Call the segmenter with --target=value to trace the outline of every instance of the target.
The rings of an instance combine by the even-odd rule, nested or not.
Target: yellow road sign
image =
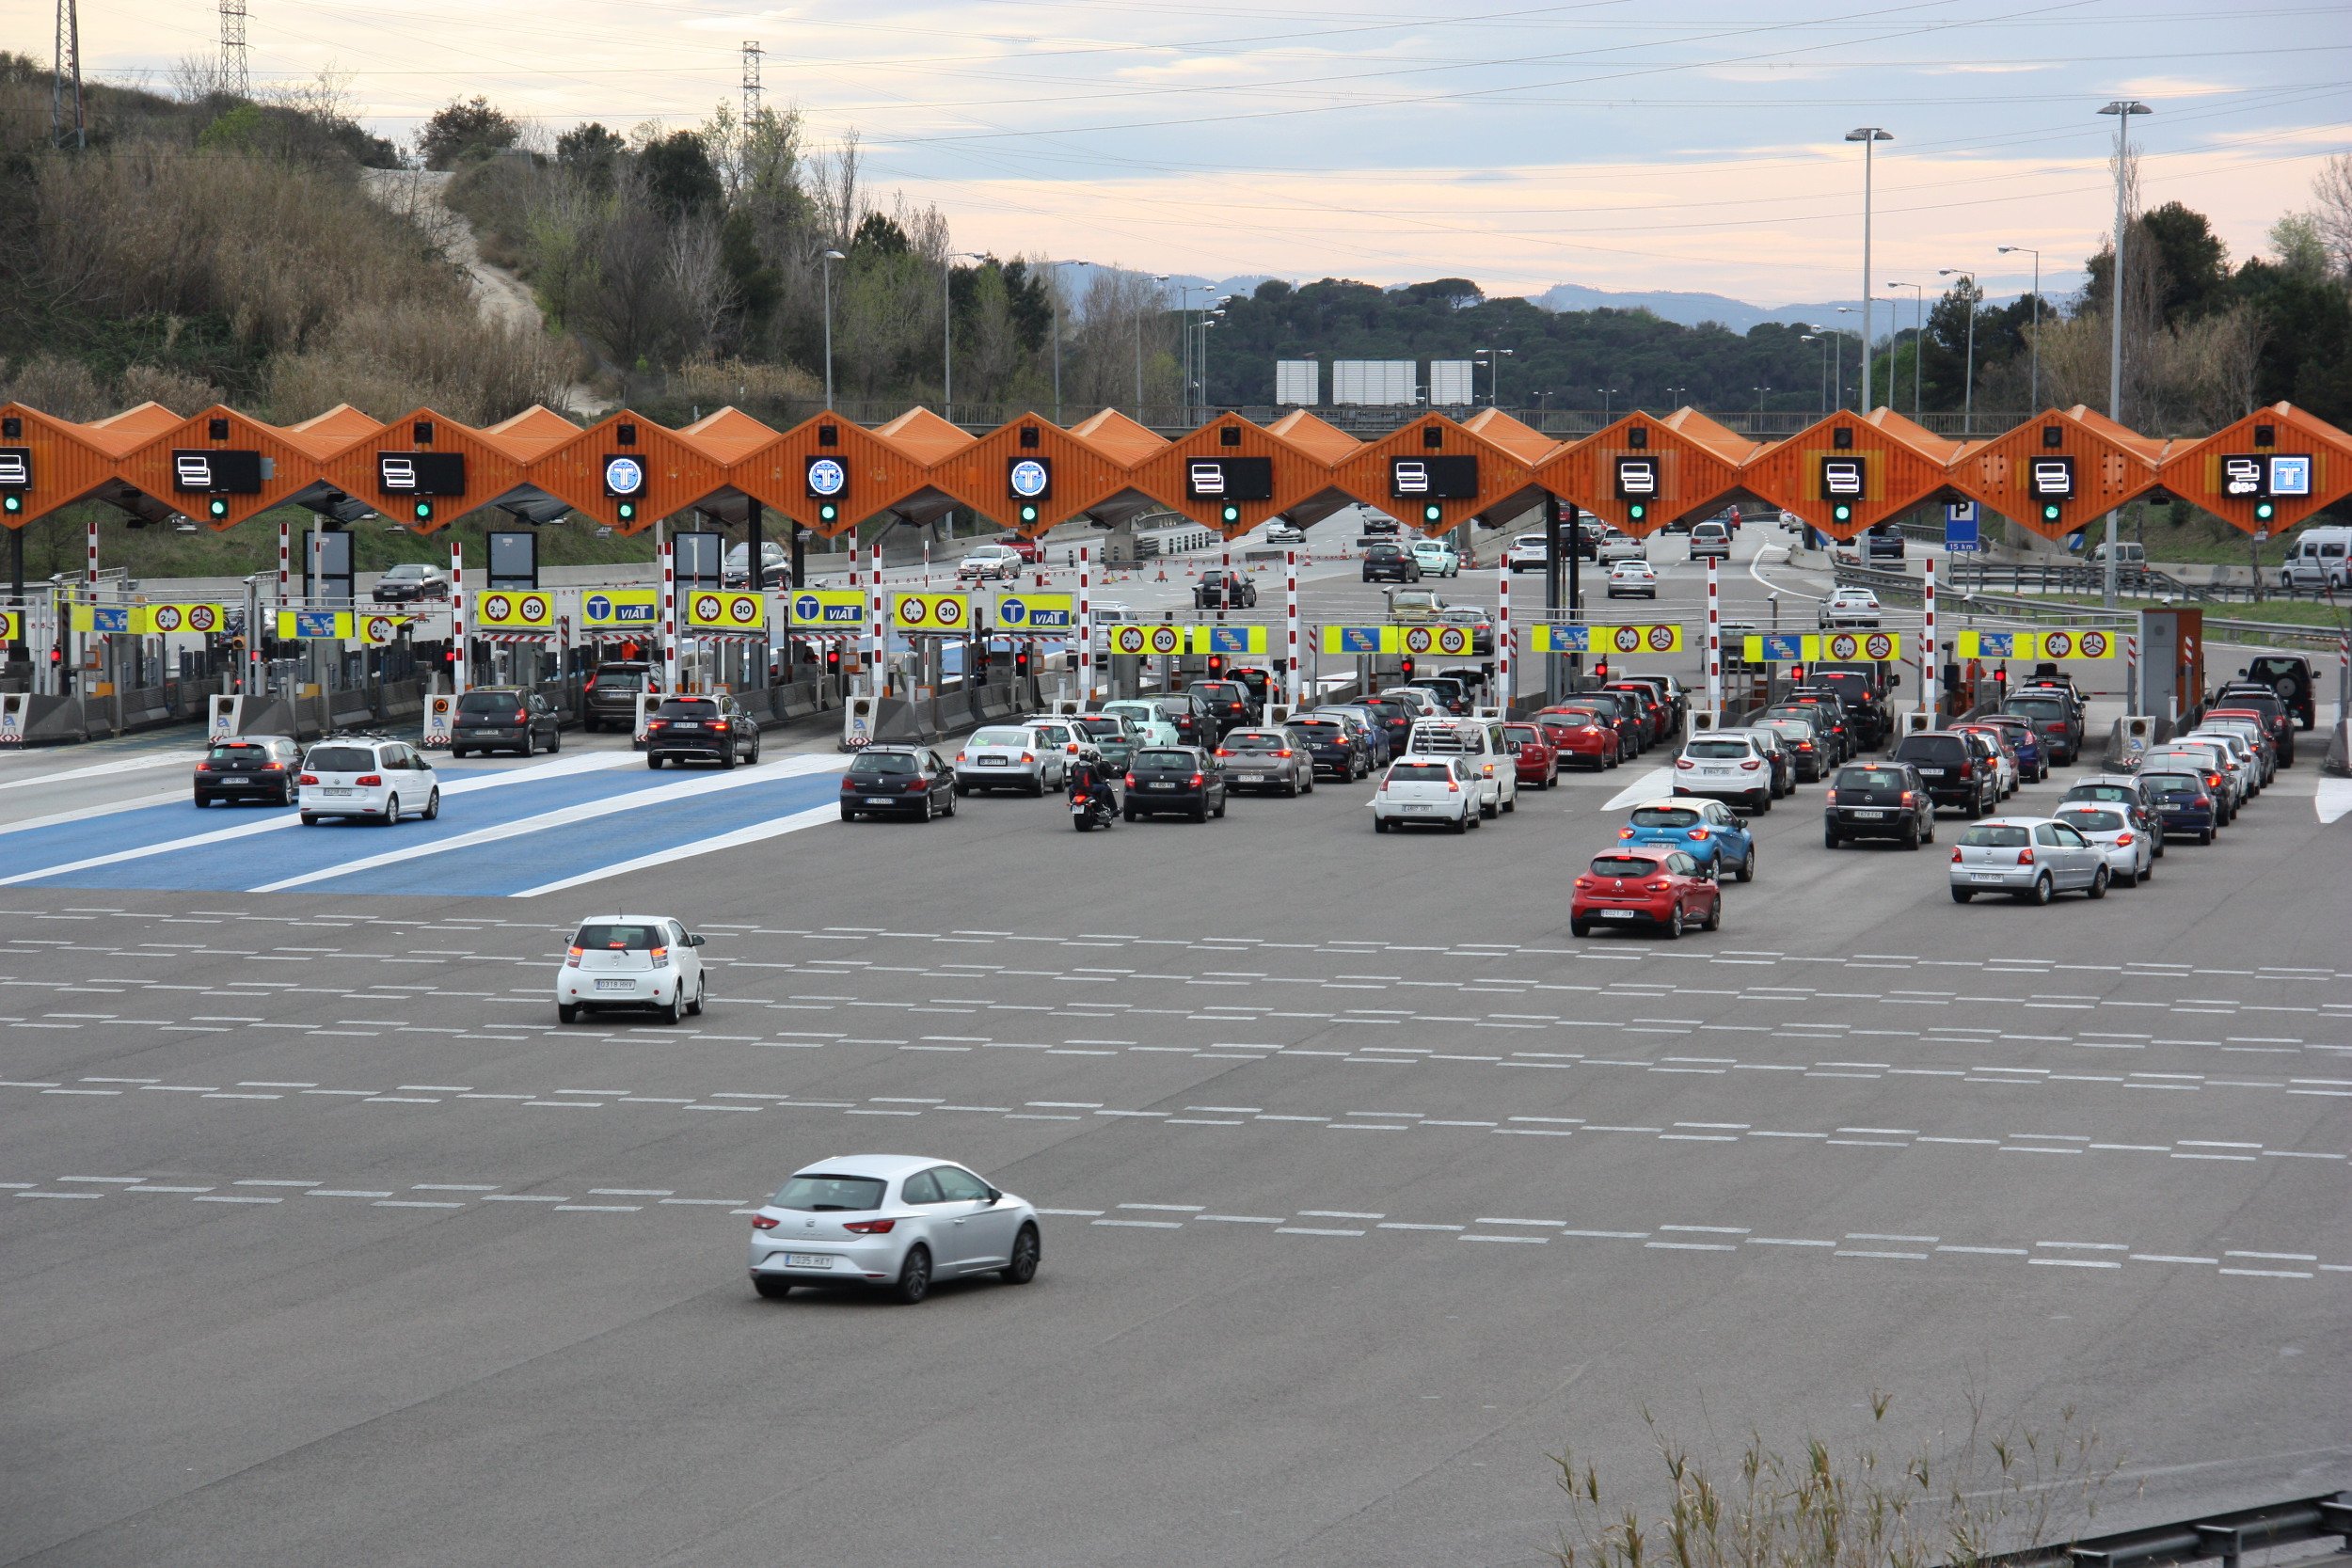
[[[892,603],[893,624],[898,629],[905,632],[963,633],[971,628],[971,615],[968,596],[960,593],[904,592],[895,594]]]
[[[2118,633],[2101,627],[2032,632],[1962,631],[1957,640],[1957,655],[1960,658],[2035,661],[2070,659],[2104,659],[2118,657],[2122,639]]]
[[[785,595],[789,630],[810,632],[855,633],[865,630],[867,613],[867,594],[863,590],[795,590]]]
[[[473,630],[551,630],[556,619],[552,595],[543,591],[498,591],[482,594],[474,603]]]
[[[765,628],[767,614],[764,596],[756,593],[694,589],[684,594],[681,600],[681,622],[686,630],[716,630],[745,632]]]
[[[1897,633],[1858,631],[1820,634],[1778,634],[1750,635],[1743,639],[1742,652],[1748,664],[1883,661],[1902,657],[1902,637]]]
[[[582,626],[592,629],[621,628],[653,630],[659,619],[660,590],[651,588],[637,589],[600,589],[584,591],[581,597]]]
[[[1589,626],[1590,651],[1597,654],[1627,656],[1644,654],[1659,655],[1680,652],[1683,647],[1682,630],[1679,624],[1609,626]]]

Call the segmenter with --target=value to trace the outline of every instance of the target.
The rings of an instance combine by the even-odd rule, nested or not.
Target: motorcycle
[[[1071,813],[1074,829],[1079,832],[1088,832],[1098,826],[1108,829],[1116,819],[1116,809],[1106,789],[1100,788],[1089,792],[1073,794],[1071,799]]]

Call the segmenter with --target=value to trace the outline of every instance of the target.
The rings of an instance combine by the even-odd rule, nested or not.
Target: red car
[[[1588,870],[1575,879],[1570,913],[1571,933],[1579,937],[1589,935],[1596,926],[1649,926],[1661,928],[1670,939],[1677,939],[1690,927],[1716,931],[1721,924],[1722,887],[1703,875],[1695,859],[1686,852],[1662,845],[1626,845],[1595,857]]]
[[[1041,540],[1028,538],[1016,534],[1008,534],[1000,542],[1009,548],[1025,562],[1032,565],[1042,563],[1046,558],[1046,546]]]
[[[1643,684],[1634,682],[1613,682],[1602,686],[1601,690],[1631,696],[1646,718],[1648,726],[1644,743],[1663,739],[1668,733],[1671,721],[1666,709],[1658,700],[1656,690]]]
[[[1547,717],[1568,718],[1598,723],[1616,738],[1616,761],[1639,756],[1645,741],[1640,732],[1645,727],[1642,720],[1620,712],[1613,699],[1610,704],[1595,705],[1562,704],[1540,710],[1535,716],[1539,721]]]
[[[1615,730],[1606,718],[1587,708],[1556,707],[1544,709],[1534,717],[1561,762],[1577,761],[1597,771],[1617,766],[1622,743]]]
[[[1517,747],[1517,782],[1521,784],[1548,790],[1557,782],[1559,768],[1558,753],[1544,730],[1536,723],[1505,723],[1503,730],[1505,741]]]

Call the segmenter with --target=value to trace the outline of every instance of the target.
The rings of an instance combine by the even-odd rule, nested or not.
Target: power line
[[[749,127],[757,118],[762,97],[761,62],[763,52],[758,40],[748,40],[742,45],[741,117],[743,125]]]
[[[56,0],[53,63],[52,147],[66,146],[70,130],[72,146],[79,150],[87,146],[78,40],[78,13],[76,0]]]
[[[246,0],[218,0],[222,80],[224,89],[240,99],[250,98],[246,26],[247,14]]]

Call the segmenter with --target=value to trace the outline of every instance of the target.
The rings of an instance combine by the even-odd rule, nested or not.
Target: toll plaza
[[[2081,405],[2064,410],[2052,409],[1996,438],[1965,445],[1950,467],[1951,486],[1963,496],[2043,537],[2056,541],[2155,487],[2158,443],[2137,436]]]
[[[1429,537],[1439,537],[1477,518],[1497,526],[1540,501],[1527,465],[1507,448],[1440,414],[1428,414],[1362,447],[1332,467],[1331,484],[1359,500],[1388,513]]]
[[[1959,446],[1883,407],[1866,419],[1842,409],[1787,439],[1762,446],[1740,466],[1742,486],[1771,505],[1797,515],[1814,530],[1843,542],[1906,512],[1944,489]]]
[[[2259,541],[2291,527],[2352,492],[2352,436],[2284,403],[2248,415],[2200,441],[2171,443],[2158,466],[2155,477],[2164,491],[2220,516]]]
[[[1742,490],[1741,465],[1758,447],[1687,408],[1661,420],[1643,412],[1628,415],[1583,440],[1560,446],[1534,467],[1535,482],[1576,513],[1588,514],[1639,538],[1675,522],[1702,515]]]

